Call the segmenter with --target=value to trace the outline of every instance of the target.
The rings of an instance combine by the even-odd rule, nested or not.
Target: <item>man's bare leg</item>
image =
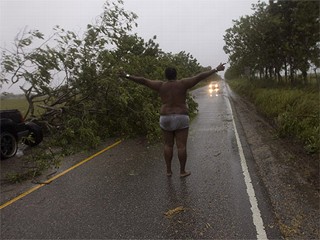
[[[163,130],[164,144],[164,156],[166,164],[167,170],[167,176],[171,176],[172,174],[171,166],[173,155],[174,137],[174,133],[172,132]]]
[[[185,169],[187,158],[187,149],[186,149],[188,134],[188,128],[184,128],[186,129],[182,129],[175,131],[176,142],[178,151],[178,156],[180,164],[180,177],[185,177],[190,175],[191,173],[190,171],[186,171]]]

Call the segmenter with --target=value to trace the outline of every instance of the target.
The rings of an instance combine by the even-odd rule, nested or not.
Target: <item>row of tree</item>
[[[231,66],[226,73],[226,78],[232,78],[244,75],[250,75],[251,77],[270,78],[277,79],[278,82],[285,81],[295,85],[300,78],[306,83],[308,71],[313,70],[316,74],[316,70],[320,65],[319,61],[320,49],[320,36],[319,25],[320,21],[319,12],[319,1],[276,1],[270,0],[268,4],[264,2],[259,2],[253,6],[254,13],[250,16],[245,16],[235,21],[233,27],[227,29],[224,37],[225,43],[224,50],[229,56]]]
[[[179,78],[196,74],[203,69],[191,55],[185,52],[181,52],[177,54],[163,52],[155,41],[156,37],[147,41],[134,34],[130,34],[131,30],[138,25],[134,22],[137,17],[134,13],[126,11],[123,7],[123,1],[112,1],[105,2],[103,13],[94,25],[88,25],[83,36],[79,36],[73,32],[64,30],[58,26],[54,28],[54,33],[47,40],[38,30],[21,33],[15,41],[15,49],[11,51],[6,49],[2,51],[1,72],[1,83],[19,84],[27,99],[29,106],[27,117],[42,123],[51,134],[56,134],[56,144],[63,146],[72,143],[81,146],[96,146],[102,138],[118,135],[146,135],[150,138],[159,137],[158,116],[159,118],[160,99],[155,93],[150,90],[124,79],[120,79],[118,74],[122,69],[131,74],[140,75],[153,79],[163,79],[165,66],[176,66]],[[197,105],[189,95],[188,102],[191,114],[196,112]],[[32,47],[37,43],[39,47]],[[37,112],[37,108],[42,110]]]

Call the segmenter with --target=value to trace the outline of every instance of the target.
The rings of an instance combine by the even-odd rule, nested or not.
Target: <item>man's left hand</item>
[[[122,70],[121,70],[118,72],[118,76],[122,78],[125,78],[127,74],[125,74],[127,73]]]
[[[217,71],[222,71],[226,68],[225,67],[224,65],[227,63],[220,63],[216,68]]]

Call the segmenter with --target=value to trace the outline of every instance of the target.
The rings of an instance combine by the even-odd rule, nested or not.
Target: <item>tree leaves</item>
[[[276,77],[280,82],[281,78],[280,72],[284,71],[286,77],[289,70],[291,82],[294,83],[294,73],[299,69],[306,77],[306,73],[312,65],[319,67],[319,62],[317,57],[320,53],[319,42],[320,37],[319,26],[319,4],[315,1],[270,1],[269,5],[263,2],[256,4],[253,9],[255,11],[253,15],[242,17],[238,20],[234,21],[234,26],[226,30],[224,37],[225,43],[224,50],[229,56],[231,68],[226,74],[231,73],[238,75],[245,74],[245,69],[249,67],[251,76],[253,76],[257,73],[266,78]]]
[[[133,74],[140,75],[153,79],[162,79],[164,70],[168,66],[175,66],[178,70],[181,77],[193,75],[199,72],[202,68],[190,54],[183,52],[176,54],[164,53],[156,42],[156,36],[147,41],[135,34],[130,34],[131,29],[135,26],[136,15],[123,9],[121,0],[112,2],[107,1],[104,8],[104,12],[100,15],[95,24],[88,24],[83,36],[79,36],[71,31],[67,31],[58,26],[54,27],[52,36],[45,40],[39,31],[24,32],[15,43],[16,48],[13,52],[5,51],[2,66],[2,82],[10,80],[14,84],[21,84],[29,105],[28,116],[42,124],[55,139],[57,144],[63,147],[70,144],[84,148],[95,147],[101,139],[116,135],[126,136],[145,135],[150,139],[157,139],[160,135],[160,129],[158,125],[159,111],[161,104],[159,97],[149,89],[126,80],[119,80],[118,73],[121,68]],[[188,102],[191,114],[195,112],[197,106],[190,96]],[[37,106],[41,107],[41,115],[36,113]]]

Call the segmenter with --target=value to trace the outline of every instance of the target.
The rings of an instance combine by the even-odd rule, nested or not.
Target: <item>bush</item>
[[[319,105],[319,94],[315,91],[305,88],[299,89],[277,88],[267,88],[263,87],[258,83],[242,79],[229,81],[231,88],[254,103],[258,111],[273,122],[276,125],[279,137],[295,138],[301,142],[306,150],[307,153],[319,153],[320,146],[319,135],[320,137],[319,124],[319,118],[320,114]]]

